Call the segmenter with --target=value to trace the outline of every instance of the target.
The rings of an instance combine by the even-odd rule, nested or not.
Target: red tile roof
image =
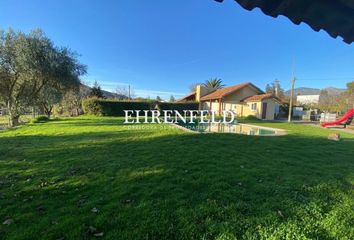
[[[195,101],[195,94],[197,93],[193,92],[185,96],[180,99],[177,100],[177,102],[190,101]]]
[[[209,94],[202,97],[201,100],[202,101],[218,99],[225,97],[225,96],[237,91],[247,86],[250,86],[254,88],[261,93],[263,93],[264,92],[250,82],[248,82],[246,83],[238,84],[233,86],[220,89],[217,90]]]
[[[277,101],[281,101],[279,100],[271,93],[265,93],[267,94],[254,95],[246,98],[241,101],[246,102],[254,102],[261,101],[267,99],[273,98],[277,100]]]

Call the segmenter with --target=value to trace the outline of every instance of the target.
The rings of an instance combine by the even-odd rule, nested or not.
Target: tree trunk
[[[16,115],[18,116],[10,116],[9,121],[9,125],[10,127],[14,127],[19,125],[19,117],[21,116]]]
[[[11,101],[8,101],[7,104],[8,110],[7,108],[9,115],[9,127],[14,127],[19,125],[20,124],[19,120],[20,116],[20,114],[18,114],[18,111],[16,111]]]
[[[50,107],[50,108],[45,110],[46,113],[48,118],[50,118],[52,113],[52,107]]]
[[[34,120],[35,116],[35,107],[32,107],[32,117]]]
[[[49,105],[48,107],[45,103],[42,104],[45,114],[46,114],[49,119],[51,115],[52,114],[53,106]]]

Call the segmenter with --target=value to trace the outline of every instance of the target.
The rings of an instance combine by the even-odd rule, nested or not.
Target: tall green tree
[[[217,78],[212,78],[214,79],[210,79],[206,81],[203,85],[208,88],[212,90],[215,90],[223,88],[225,86],[222,82],[222,80]]]
[[[270,93],[277,97],[281,99],[284,99],[285,95],[284,93],[284,89],[281,87],[280,82],[281,81],[276,80],[271,83],[266,85],[266,87],[265,89],[266,93]]]
[[[82,110],[82,106],[81,104],[83,99],[89,97],[83,92],[77,88],[72,88],[72,89],[66,92],[62,99],[62,100],[59,105],[60,107],[61,112],[60,113],[65,115],[72,116],[78,116]]]
[[[90,97],[104,98],[104,94],[98,82],[96,81],[95,81],[91,89]]]
[[[45,85],[47,86],[44,86],[40,93],[37,101],[39,106],[50,119],[50,115],[51,116],[55,103],[56,104],[60,103],[65,93],[59,89],[54,87],[49,86]]]
[[[176,100],[174,96],[172,95],[171,94],[169,102],[170,101],[171,102],[175,102]]]
[[[57,55],[54,64],[57,64],[58,77],[59,81],[54,81],[50,84],[46,84],[41,90],[38,97],[38,101],[39,105],[44,111],[47,116],[50,117],[52,113],[54,106],[55,105],[60,103],[68,91],[73,92],[79,94],[80,85],[79,76],[86,72],[86,67],[79,64],[76,58],[77,55],[66,48],[57,49]]]
[[[347,83],[347,89],[343,95],[343,99],[344,98],[348,109],[350,108],[354,108],[354,81]]]
[[[45,87],[65,86],[79,83],[79,76],[86,74],[86,67],[78,62],[75,54],[66,48],[57,48],[53,43],[41,30],[34,30],[27,34],[22,32],[16,32],[10,29],[9,30],[0,32],[0,95],[6,104],[10,119],[9,126],[14,126],[18,124],[20,115],[25,111],[25,109],[38,103],[39,96]]]
[[[346,110],[345,95],[346,94],[336,95],[332,95],[328,93],[329,92],[325,90],[321,90],[320,95],[318,106],[322,111],[331,112],[335,112],[340,113]]]
[[[272,93],[273,94],[274,93],[274,89],[272,85],[271,84],[267,84],[265,89],[266,93]]]

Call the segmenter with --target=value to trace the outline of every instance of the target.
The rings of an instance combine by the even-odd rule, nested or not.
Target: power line
[[[300,77],[296,79],[302,81],[308,80],[315,81],[331,80],[354,80],[354,77],[338,77],[322,78],[303,78]]]

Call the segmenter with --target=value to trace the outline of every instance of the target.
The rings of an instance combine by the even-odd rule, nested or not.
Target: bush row
[[[195,102],[187,103],[166,103],[151,101],[120,101],[103,99],[99,99],[91,98],[92,99],[87,99],[82,102],[83,109],[86,114],[90,114],[100,116],[124,116],[124,110],[153,110],[157,109],[161,111],[166,110],[177,110],[183,112],[183,110],[198,110],[199,104]]]
[[[182,113],[183,113],[184,110],[198,110],[199,108],[199,104],[196,102],[192,102],[180,103],[160,102],[158,103],[157,104],[158,108],[160,111],[167,110],[172,110],[172,111],[176,110]]]
[[[153,105],[154,105],[153,102],[149,102],[145,101],[144,102],[134,101],[117,101],[101,99],[97,99],[91,98],[92,99],[87,99],[82,102],[83,109],[86,114],[90,114],[100,116],[124,116],[124,110],[147,110],[152,109]]]

